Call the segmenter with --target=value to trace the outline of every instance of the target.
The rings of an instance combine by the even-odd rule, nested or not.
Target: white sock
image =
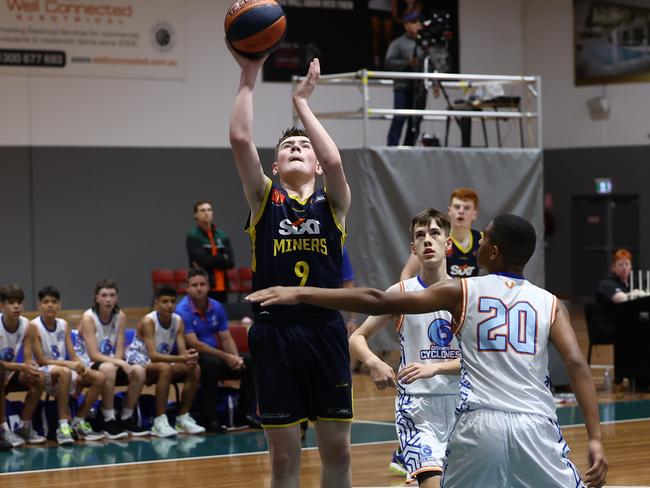
[[[166,415],[167,414],[161,414],[161,415],[156,417],[154,420],[155,423],[163,422],[167,421],[168,422]]]
[[[64,425],[68,425],[68,420],[66,419],[59,419],[59,423],[58,421],[59,427],[63,427]]]
[[[115,420],[115,410],[113,409],[101,409],[105,421]]]
[[[72,420],[72,424],[75,425],[82,422],[84,419],[75,416]]]
[[[1,426],[4,431],[8,431],[10,430],[9,426],[7,422],[3,422],[1,425]]]
[[[20,423],[20,427],[30,427],[31,425],[31,421],[29,420],[21,420]]]
[[[185,419],[189,417],[189,412],[186,413],[178,416],[178,419]]]
[[[125,408],[122,409],[121,418],[121,420],[125,420],[131,418],[133,414],[133,409],[130,409],[125,407]]]

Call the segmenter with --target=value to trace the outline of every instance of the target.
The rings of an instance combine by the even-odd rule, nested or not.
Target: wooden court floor
[[[73,488],[94,486],[123,488],[166,487],[232,487],[269,486],[269,466],[266,453],[246,453],[150,462],[140,462],[136,459],[129,463],[98,467],[68,468],[0,475],[0,486],[4,488],[59,487]],[[625,391],[608,394],[598,391],[602,409],[604,443],[610,466],[607,486],[650,486],[650,395]],[[397,441],[391,439],[352,445],[353,487],[404,486],[403,478],[392,474],[387,467]],[[355,375],[355,419],[372,426],[374,421],[388,426],[394,416],[393,392],[376,390],[366,375]],[[586,434],[578,416],[575,422],[564,420],[563,433],[571,449],[571,458],[582,473],[587,467]],[[302,457],[302,487],[319,487],[320,466],[317,451],[312,448],[305,448]],[[579,307],[570,307],[576,332],[584,351],[587,347],[586,331]],[[610,346],[601,346],[594,352],[593,364],[612,364],[612,351]],[[634,417],[621,417],[617,405],[631,407],[635,412]],[[593,369],[594,381],[600,389],[602,369]],[[26,469],[40,469],[35,465]],[[226,436],[242,435],[235,433]],[[14,462],[21,463],[17,457]]]

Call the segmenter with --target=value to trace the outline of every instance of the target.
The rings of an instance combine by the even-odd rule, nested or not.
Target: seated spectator
[[[146,384],[156,384],[156,416],[151,431],[152,435],[159,437],[175,436],[179,433],[198,434],[205,432],[204,428],[197,425],[189,413],[199,387],[200,369],[197,365],[198,355],[194,349],[187,349],[185,344],[184,325],[181,317],[174,312],[177,295],[175,289],[168,285],[162,285],[156,290],[154,310],[142,318],[137,328],[137,336],[127,349],[126,359],[129,364],[139,364],[146,369]],[[181,403],[178,417],[174,429],[169,424],[166,409],[171,383],[176,380],[184,381]],[[171,354],[176,346],[178,354]]]
[[[611,272],[599,283],[596,294],[596,300],[598,304],[605,308],[611,307],[612,304],[620,303],[628,300],[630,291],[629,283],[629,279],[631,271],[631,264],[632,256],[630,252],[624,249],[619,249],[614,254],[611,267]]]
[[[630,295],[629,280],[631,269],[631,263],[632,255],[628,250],[620,249],[614,253],[611,266],[611,271],[605,278],[600,281],[596,291],[595,297],[598,307],[596,307],[592,321],[595,327],[592,333],[594,339],[605,342],[614,342],[614,305],[628,300]]]
[[[181,316],[185,325],[186,342],[188,347],[198,351],[201,371],[201,387],[202,395],[200,423],[210,432],[224,432],[217,420],[217,381],[225,379],[241,379],[238,407],[235,416],[235,425],[244,426],[261,427],[253,413],[256,405],[251,360],[249,354],[240,354],[228,326],[228,319],[223,307],[219,302],[208,297],[208,276],[205,270],[198,268],[191,268],[188,273],[187,294],[176,306],[176,313]]]

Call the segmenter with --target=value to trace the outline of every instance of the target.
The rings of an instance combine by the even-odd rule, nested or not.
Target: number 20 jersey
[[[473,410],[481,408],[541,415],[556,420],[554,401],[549,387],[548,368],[548,347],[550,330],[557,314],[557,298],[547,291],[536,286],[519,276],[500,274],[491,274],[486,276],[462,279],[464,306],[457,333],[462,354],[460,389],[458,411]]]
[[[279,186],[269,182],[261,207],[247,229],[251,239],[253,254],[252,262],[254,290],[280,285],[285,286],[310,286],[328,288],[339,288],[342,262],[342,247],[345,231],[335,218],[324,189],[316,190],[305,202],[291,196]],[[275,306],[263,308],[254,303],[255,321],[267,322],[300,321],[322,316],[332,316],[332,311],[311,305]]]

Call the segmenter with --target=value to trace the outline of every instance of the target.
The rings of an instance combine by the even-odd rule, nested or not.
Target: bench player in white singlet
[[[19,352],[24,346],[29,320],[21,315],[23,310],[24,296],[23,290],[15,285],[7,285],[0,290],[1,311],[0,316],[0,361],[3,365],[4,375],[3,393],[17,389],[24,388],[28,389],[21,415],[20,425],[13,431],[6,421],[4,395],[0,399],[0,436],[13,447],[18,447],[26,443],[31,444],[39,444],[45,442],[45,437],[39,435],[33,428],[31,420],[45,387],[45,375],[38,370],[38,365],[33,361],[29,350],[24,351],[24,361],[20,363],[15,362]]]
[[[448,445],[448,454],[442,481],[443,488],[492,487],[601,487],[606,482],[607,464],[602,443],[596,394],[588,365],[580,350],[566,309],[554,296],[524,279],[522,270],[534,252],[536,239],[535,230],[526,220],[514,215],[500,215],[486,227],[478,254],[479,265],[491,274],[486,276],[444,281],[419,292],[397,294],[362,288],[343,291],[293,287],[289,288],[276,287],[256,292],[248,298],[264,305],[305,303],[371,314],[404,313],[424,313],[442,309],[450,310],[454,318],[454,332],[459,336],[462,355],[461,390],[458,408],[459,415]],[[584,418],[588,437],[588,468],[582,481],[577,470],[567,457],[569,450],[557,424],[553,400],[547,385],[549,341],[553,343],[562,357]]]
[[[396,415],[396,427],[400,445],[400,452],[410,479],[417,478],[420,488],[438,487],[448,439],[455,420],[455,409],[459,388],[460,352],[457,341],[451,331],[451,314],[445,310],[417,315],[385,315],[369,317],[350,337],[350,351],[360,359],[369,370],[371,378],[379,389],[396,386],[398,392],[395,403]],[[419,268],[417,276],[393,285],[386,291],[393,293],[420,291],[437,282],[451,279],[447,273],[445,259],[449,236],[450,224],[447,217],[434,209],[428,209],[413,217],[411,224],[411,252],[417,257]],[[401,350],[398,381],[392,368],[373,353],[368,346],[366,340],[392,321],[396,321],[396,328],[399,335]]]
[[[31,322],[26,336],[31,342],[33,355],[45,375],[46,392],[56,398],[59,418],[59,425],[56,435],[58,444],[69,444],[73,442],[73,431],[80,440],[94,441],[102,439],[104,435],[93,431],[86,418],[93,404],[100,394],[105,382],[105,375],[99,371],[91,370],[77,357],[72,344],[70,328],[65,320],[57,317],[61,304],[59,291],[50,285],[38,291],[38,304],[41,314]],[[83,402],[69,425],[68,420],[70,416],[69,401],[69,394],[77,396],[85,386],[89,387]]]
[[[83,313],[79,326],[79,334],[74,348],[77,354],[87,367],[100,371],[105,374],[106,379],[102,395],[102,404],[101,408],[104,419],[104,434],[110,439],[119,439],[129,435],[138,436],[148,435],[149,431],[137,425],[133,414],[145,380],[144,366],[128,364],[124,358],[125,348],[125,330],[126,316],[119,310],[117,282],[106,278],[95,285],[94,305]],[[129,384],[120,419],[116,419],[114,404],[114,392],[116,383]]]
[[[186,349],[183,319],[174,312],[177,294],[174,288],[168,285],[161,285],[155,292],[154,311],[144,316],[138,325],[136,338],[126,350],[126,359],[129,364],[138,364],[146,369],[146,384],[156,384],[156,417],[151,431],[152,435],[159,437],[175,436],[179,433],[196,434],[205,433],[205,428],[197,425],[189,413],[198,389],[200,380],[200,369],[196,349]],[[175,380],[184,380],[182,399],[174,430],[170,425],[165,412],[171,384]],[[174,347],[177,347],[177,353],[173,354]]]

